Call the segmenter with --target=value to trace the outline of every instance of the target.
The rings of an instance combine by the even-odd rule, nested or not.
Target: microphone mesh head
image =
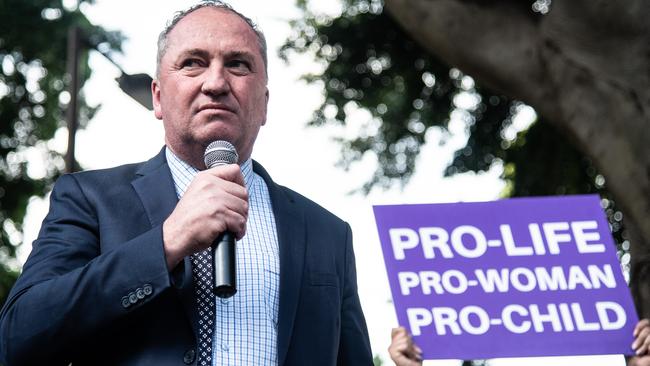
[[[227,141],[219,140],[210,143],[207,147],[204,154],[204,160],[205,164],[208,169],[216,166],[229,164],[233,164],[238,162],[238,155],[234,146]]]

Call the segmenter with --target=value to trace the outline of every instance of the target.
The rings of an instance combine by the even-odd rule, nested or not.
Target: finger
[[[405,338],[401,337],[403,338],[397,338],[392,341],[388,349],[388,350],[391,355],[395,355],[402,354],[408,347],[408,345]]]
[[[234,213],[229,216],[226,221],[226,225],[227,229],[225,230],[234,234],[237,240],[241,240],[245,236],[246,230],[246,225],[247,217]]]
[[[404,354],[399,352],[390,352],[390,357],[397,366],[418,366],[422,364],[417,361],[409,358]]]
[[[419,366],[422,364],[420,360],[408,358],[404,354],[400,354],[396,356],[391,356],[391,357],[397,366]]]
[[[201,191],[204,194],[208,195],[213,194],[217,194],[221,191],[225,192],[243,199],[248,200],[248,192],[246,186],[237,182],[230,181],[230,180],[210,175],[210,176],[205,177],[205,181],[203,181],[203,176],[201,181],[197,181],[197,190]]]
[[[181,202],[189,201],[201,203],[208,199],[215,198],[219,199],[223,198],[224,194],[231,195],[247,201],[248,199],[248,193],[246,187],[237,183],[203,172],[201,172],[193,180],[181,198]],[[189,205],[194,205],[195,203]]]
[[[226,180],[224,187],[223,186],[224,191],[237,197],[247,202],[249,198],[248,191],[246,187],[233,182],[227,182]]]
[[[239,165],[235,164],[229,164],[225,165],[222,165],[211,168],[204,171],[205,173],[240,185],[245,186],[244,178]]]
[[[393,338],[405,336],[407,335],[406,329],[403,327],[396,327],[398,328],[393,328],[391,331],[391,338]]]
[[[636,337],[642,329],[646,327],[650,327],[650,322],[648,319],[644,318],[645,319],[641,319],[636,325],[634,330],[633,335],[634,336]]]
[[[412,345],[406,349],[403,353],[410,359],[415,360],[420,360],[421,358],[421,354],[417,352],[413,346]]]
[[[649,349],[650,349],[650,337],[646,337],[645,339],[639,348],[636,353],[638,355],[643,355],[647,354]]]
[[[223,190],[225,191],[215,192],[208,200],[212,206],[215,214],[221,214],[229,210],[239,213],[247,217],[249,206],[247,193],[245,191],[238,194]]]
[[[632,345],[632,348],[636,350],[640,347],[640,345],[644,343],[650,334],[650,328],[646,327],[644,327],[644,329],[643,327],[637,336],[636,336],[635,340]]]
[[[421,351],[411,342],[405,337],[395,340],[391,345],[389,351],[393,351],[394,354],[400,354],[404,355],[408,358],[413,360],[417,360],[421,358]]]
[[[411,346],[406,338],[402,337],[401,338],[397,338],[391,343],[391,347],[397,351],[401,353],[405,352],[409,350]]]
[[[218,232],[227,231],[232,232],[239,241],[245,235],[248,216],[248,205],[246,201],[231,198],[226,204],[226,209],[222,212],[217,212],[214,217],[216,223],[222,220],[225,224],[225,228],[221,227],[222,228],[216,227]]]

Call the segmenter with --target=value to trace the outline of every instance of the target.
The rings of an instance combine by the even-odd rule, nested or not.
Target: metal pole
[[[65,157],[66,173],[73,173],[76,169],[75,154],[75,139],[78,122],[78,112],[79,74],[80,38],[80,29],[76,26],[71,26],[68,31],[67,60],[67,73],[70,79],[68,89],[70,96],[70,100],[67,109],[66,114],[68,133],[68,145]]]

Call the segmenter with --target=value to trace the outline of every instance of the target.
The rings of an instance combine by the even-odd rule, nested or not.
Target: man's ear
[[[262,126],[266,124],[268,107],[269,97],[269,90],[267,86],[265,94],[264,119],[262,123]]]
[[[160,101],[160,91],[161,93],[159,82],[157,79],[154,79],[151,84],[152,102],[154,110],[154,114],[157,119],[162,120],[162,109]]]

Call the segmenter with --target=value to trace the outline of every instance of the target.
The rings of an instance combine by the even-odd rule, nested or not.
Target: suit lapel
[[[144,163],[136,173],[137,177],[131,182],[141,201],[152,227],[161,225],[174,209],[178,200],[170,170],[165,157],[165,147],[160,153],[150,160]],[[196,335],[198,321],[196,311],[195,299],[192,281],[192,271],[189,256],[171,272],[172,284],[179,292],[186,313],[191,322],[193,329]]]
[[[165,148],[161,152],[149,161],[145,162],[142,166],[136,173],[137,177],[132,181],[132,185],[136,191],[141,200],[152,227],[162,224],[176,206],[178,200],[175,192],[173,180],[165,156]]]
[[[303,276],[303,270],[306,240],[306,234],[304,213],[291,197],[289,197],[282,187],[274,183],[268,174],[258,163],[254,162],[254,171],[262,177],[268,186],[277,228],[280,262],[279,308],[278,321],[278,365],[284,364],[289,346],[299,299],[301,284]]]

